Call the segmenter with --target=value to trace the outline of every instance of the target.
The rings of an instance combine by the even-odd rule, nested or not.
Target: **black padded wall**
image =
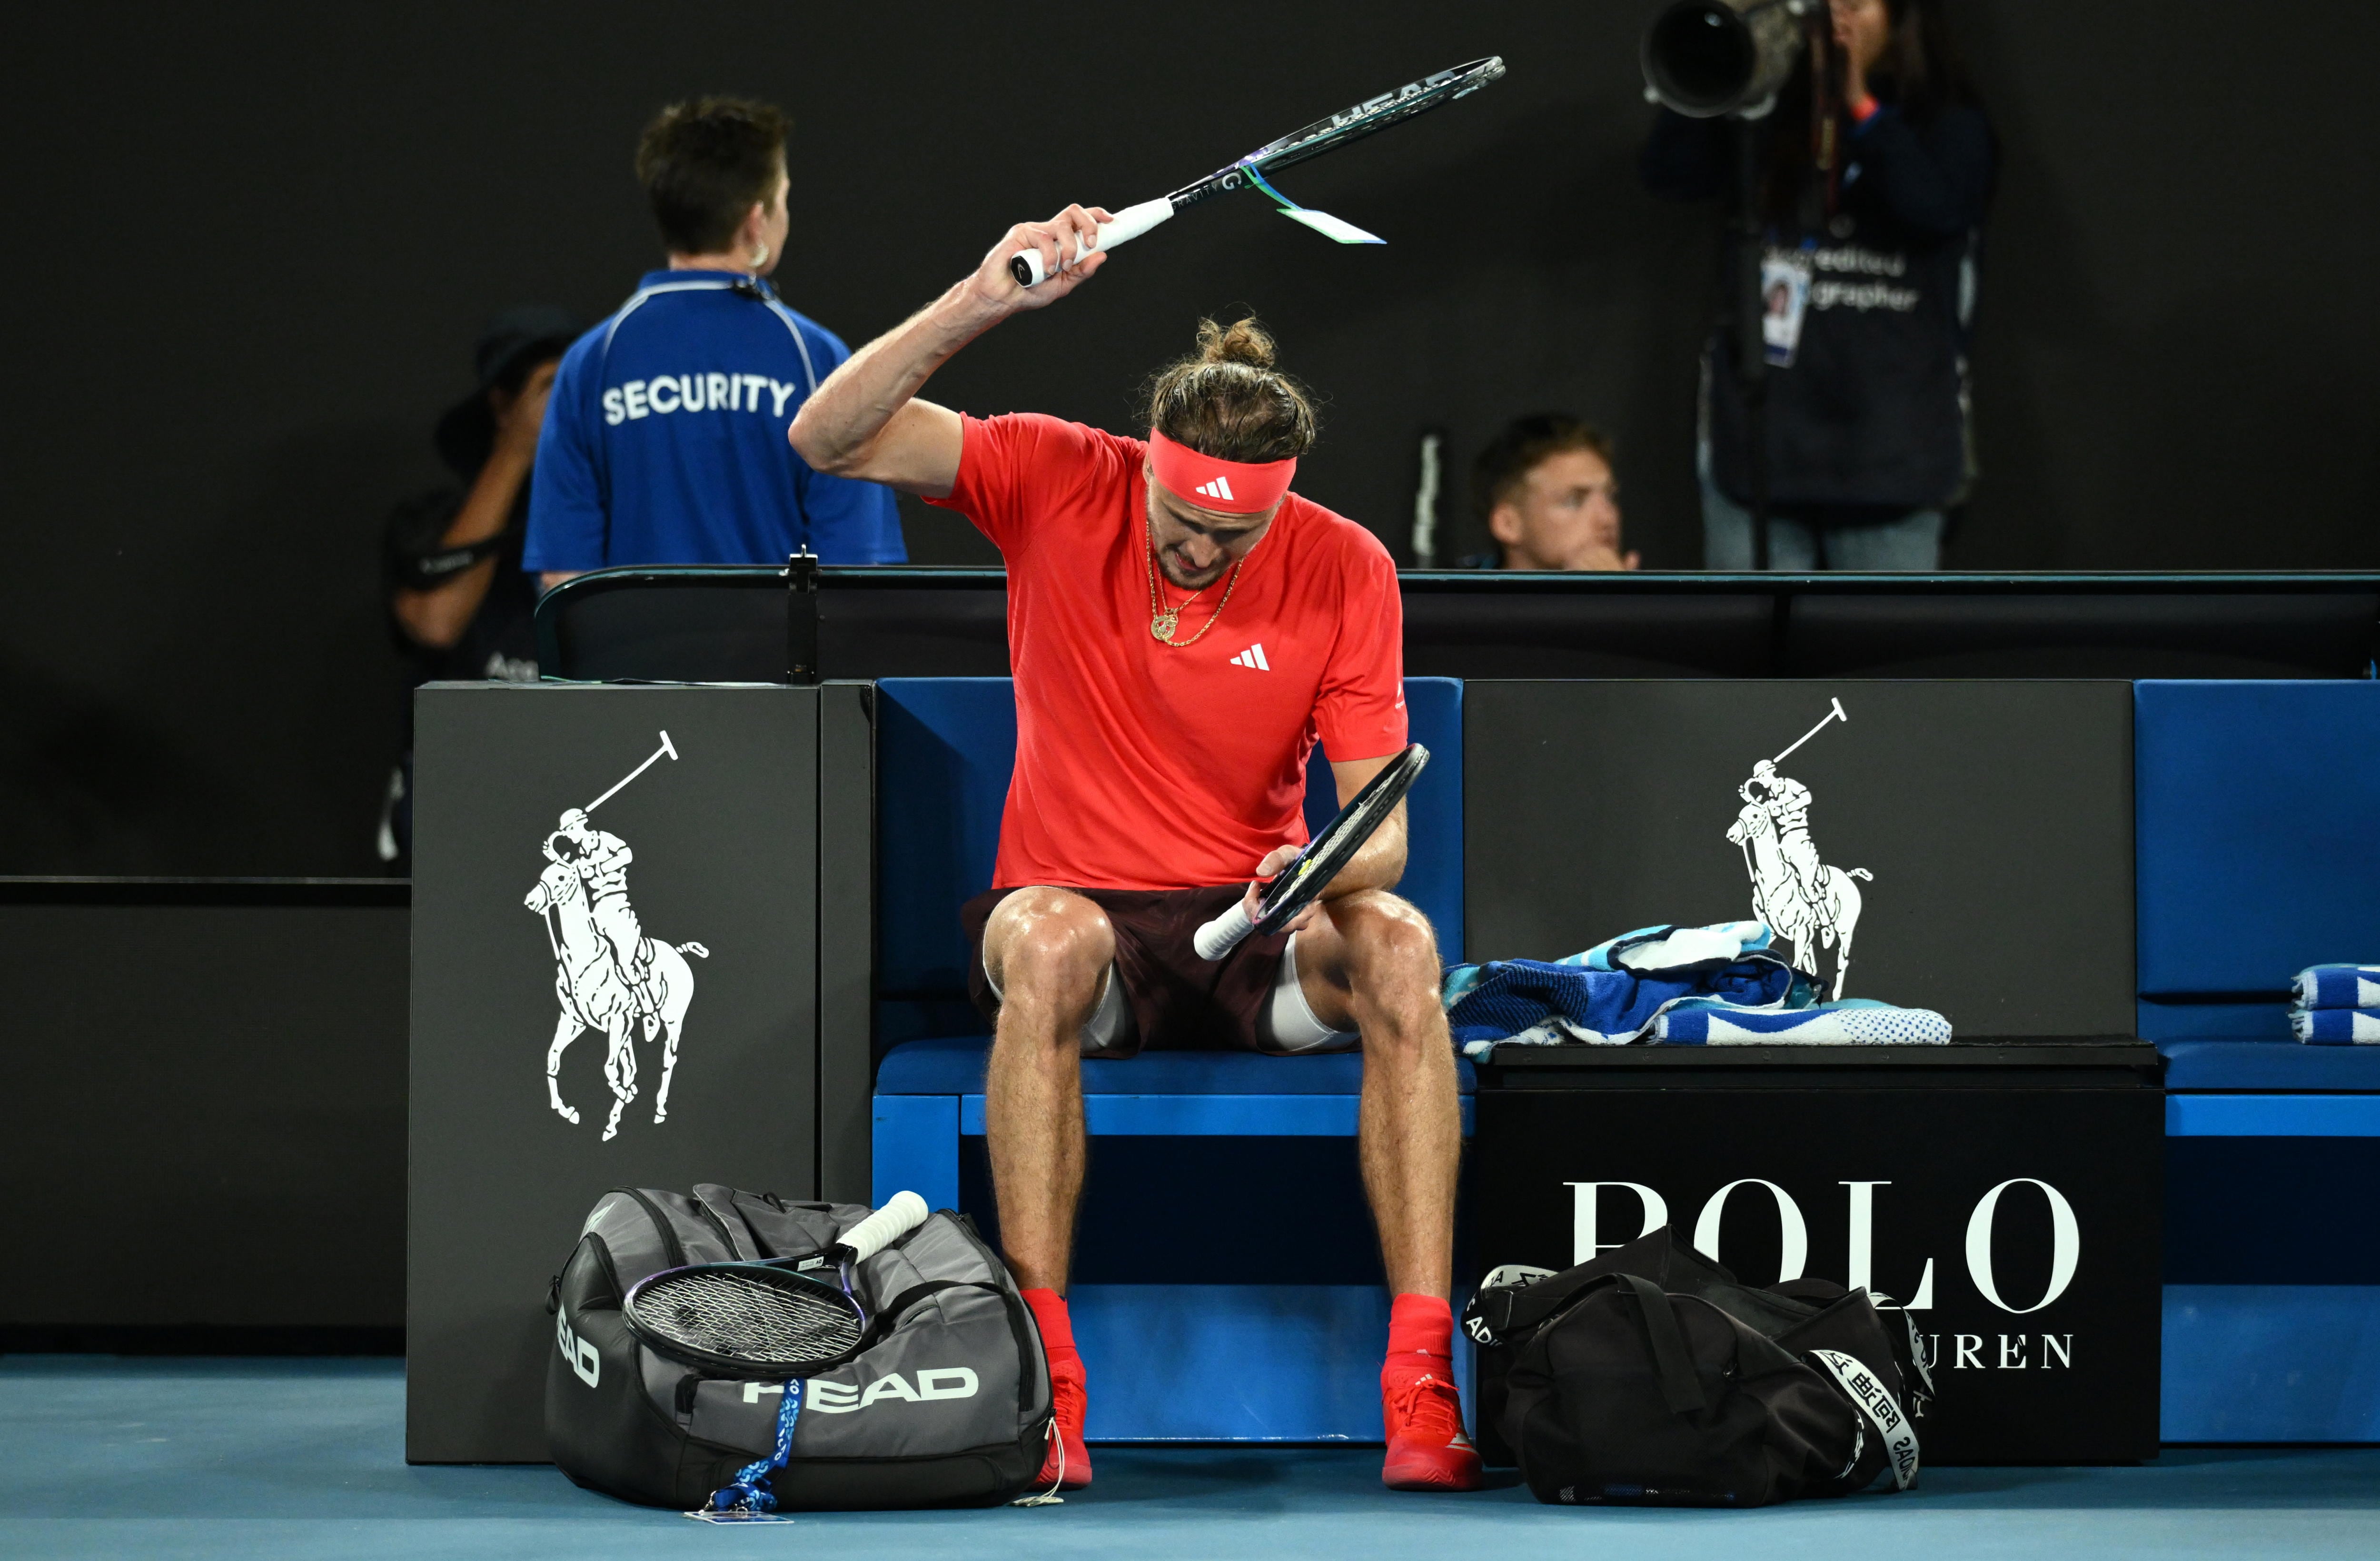
[[[1640,927],[1757,920],[1802,940],[1792,951],[1832,994],[1943,1012],[1960,1039],[2130,1036],[2134,1027],[2131,688],[2120,680],[1779,681],[1473,681],[1465,686],[1467,952],[1472,958],[1560,958]],[[1815,861],[1797,864],[1796,818]],[[1783,754],[1769,776],[1754,767]]]
[[[19,1264],[0,1298],[0,1328],[15,1345],[41,1348],[395,1348],[404,1321],[407,911],[403,884],[49,884],[0,883],[0,980],[15,995],[0,1177],[13,1191],[0,1213],[0,1244],[42,1260]]]
[[[683,1189],[710,1179],[795,1200],[816,1195],[818,1170],[819,689],[777,688],[493,687],[440,683],[419,694],[420,839],[413,905],[407,1203],[407,1458],[420,1462],[542,1461],[541,1394],[554,1327],[540,1303],[595,1201],[611,1186]],[[614,950],[640,928],[658,1011],[646,1022]],[[583,846],[555,839],[556,820],[571,808],[591,814]],[[582,881],[577,861],[606,863]]]

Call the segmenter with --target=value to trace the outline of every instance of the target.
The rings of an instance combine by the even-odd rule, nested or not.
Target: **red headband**
[[[1152,428],[1149,445],[1157,482],[1185,502],[1201,508],[1239,515],[1262,515],[1285,495],[1298,463],[1294,457],[1266,463],[1237,462],[1209,457],[1178,443]]]

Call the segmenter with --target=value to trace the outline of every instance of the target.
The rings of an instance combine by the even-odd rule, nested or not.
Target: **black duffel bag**
[[[1043,1463],[1052,1415],[1047,1365],[1038,1330],[1009,1272],[964,1216],[943,1211],[857,1266],[855,1287],[879,1336],[848,1363],[808,1381],[788,1461],[765,1482],[783,1509],[911,1507],[1004,1502],[1028,1488]],[[695,1372],[650,1350],[627,1331],[619,1308],[628,1288],[648,1274],[682,1264],[815,1255],[869,1213],[865,1206],[795,1202],[703,1183],[692,1194],[617,1188],[599,1201],[549,1299],[557,1334],[549,1363],[545,1420],[552,1460],[575,1482],[629,1501],[694,1510],[774,1447],[783,1384]]]
[[[1868,1294],[1815,1279],[1755,1290],[1663,1227],[1590,1263],[1560,1273],[1503,1268],[1489,1276],[1465,1311],[1465,1332],[1482,1347],[1482,1419],[1491,1418],[1534,1494],[1544,1503],[1749,1506],[1913,1484],[1920,1462],[1915,1421],[1931,1393],[1913,1334],[1888,1327]]]

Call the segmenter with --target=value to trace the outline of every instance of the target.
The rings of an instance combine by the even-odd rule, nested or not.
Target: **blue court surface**
[[[410,1468],[402,1461],[403,1369],[390,1360],[168,1360],[24,1356],[0,1359],[0,1556],[215,1557],[589,1557],[820,1554],[822,1544],[866,1558],[1231,1557],[1457,1558],[1479,1555],[1816,1557],[1868,1553],[1943,1561],[1970,1557],[2380,1556],[2380,1448],[2170,1449],[2153,1465],[2128,1469],[1969,1469],[1927,1470],[1914,1493],[1736,1512],[1548,1509],[1514,1485],[1463,1496],[1401,1495],[1378,1485],[1378,1449],[1099,1448],[1099,1483],[1057,1507],[952,1512],[809,1515],[783,1526],[724,1530],[591,1495],[547,1468]]]

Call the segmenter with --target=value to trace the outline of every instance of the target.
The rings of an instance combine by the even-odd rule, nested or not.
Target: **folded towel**
[[[1744,1008],[1807,1005],[1810,982],[1767,949],[1769,930],[1755,921],[1689,930],[1667,925],[1638,930],[1560,961],[1509,960],[1453,968],[1446,976],[1442,995],[1456,1043],[1468,1056],[1482,1057],[1498,1043],[1622,1044],[1642,1035],[1660,1010],[1684,998],[1717,996]]]
[[[2380,1009],[2380,965],[2321,964],[2303,970],[2293,978],[2296,1006],[2301,1009]]]
[[[1768,949],[1775,939],[1771,930],[1762,923],[1748,921],[1690,928],[1666,924],[1634,930],[1557,962],[1597,970],[1672,970],[1707,964],[1725,964]]]
[[[1793,1010],[1752,1010],[1702,999],[1687,999],[1664,1011],[1654,1020],[1653,1034],[1660,1042],[1682,1044],[1812,1043],[1816,1044],[1943,1043],[1951,1040],[1951,1027],[1945,1017],[1931,1010],[1896,1007],[1869,999],[1850,999]]]
[[[2313,1044],[2380,1044],[2380,1007],[2332,1008],[2293,1009],[2289,1018],[2298,1041]]]

